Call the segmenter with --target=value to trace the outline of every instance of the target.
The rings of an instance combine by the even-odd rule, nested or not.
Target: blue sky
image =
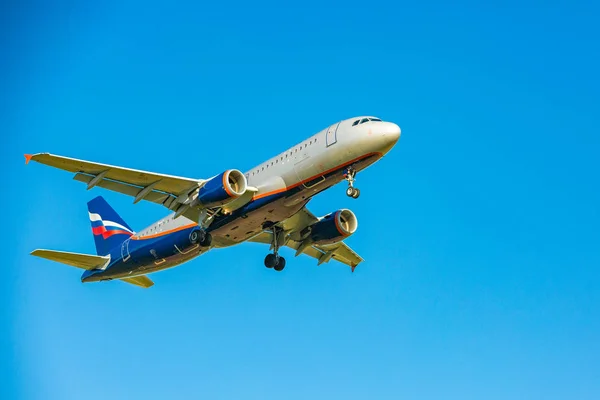
[[[289,7],[276,2],[150,4],[142,1],[73,2],[3,5],[0,112],[4,223],[0,344],[1,398],[33,399],[177,398],[514,399],[598,399],[600,394],[600,216],[598,112],[600,104],[598,6],[592,2],[408,2],[328,3],[306,1]],[[335,122],[366,113],[400,124],[404,134],[395,149],[379,163],[358,176],[361,199],[348,199],[342,184],[314,199],[309,206],[318,216],[346,206],[359,216],[359,231],[347,241],[367,260],[353,274],[342,265],[317,266],[311,258],[289,256],[285,272],[275,273],[262,265],[267,248],[254,243],[212,252],[181,267],[153,275],[156,285],[147,291],[116,282],[81,285],[78,270],[28,256],[35,247],[94,253],[85,202],[101,193],[136,230],[166,214],[162,208],[98,189],[88,192],[67,173],[36,164],[25,167],[22,153],[46,152],[177,175],[207,178],[227,168],[247,169]]]

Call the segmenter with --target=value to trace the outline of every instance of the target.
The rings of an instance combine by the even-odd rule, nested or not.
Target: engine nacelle
[[[357,218],[353,212],[347,209],[343,209],[327,215],[311,226],[310,236],[309,236],[312,242],[318,244],[325,244],[336,243],[350,236],[357,230],[358,224]]]
[[[199,190],[195,203],[207,207],[211,207],[223,205],[232,201],[245,193],[247,188],[247,183],[245,175],[238,170],[228,170],[208,180]]]

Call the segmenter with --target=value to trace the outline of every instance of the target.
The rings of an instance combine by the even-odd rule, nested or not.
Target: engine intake
[[[206,207],[211,207],[223,205],[237,198],[245,193],[247,188],[247,183],[245,175],[238,170],[232,169],[224,172],[210,179],[199,189],[196,201],[199,205]]]
[[[327,215],[311,226],[310,238],[313,243],[320,244],[325,244],[336,243],[350,236],[357,230],[358,224],[357,218],[353,212],[347,209],[343,209]]]

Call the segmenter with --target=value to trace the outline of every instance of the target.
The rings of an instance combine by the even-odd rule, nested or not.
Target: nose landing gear
[[[354,185],[356,174],[356,170],[351,166],[347,168],[345,175],[345,179],[346,179],[348,183],[348,187],[346,190],[346,195],[355,199],[359,197],[360,195],[360,190],[354,187]]]

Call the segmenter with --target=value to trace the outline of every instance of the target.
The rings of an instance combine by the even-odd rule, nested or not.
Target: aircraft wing
[[[142,199],[163,205],[171,209],[175,206],[174,202],[179,196],[199,187],[205,182],[204,180],[168,175],[104,164],[44,153],[39,153],[32,155],[25,155],[27,162],[34,161],[67,171],[75,173],[74,179],[86,183],[89,189],[96,186],[135,197],[134,204]]]
[[[312,244],[305,247],[299,237],[295,237],[294,233],[299,232],[308,226],[318,221],[318,218],[311,213],[308,209],[304,208],[293,216],[279,224],[288,235],[282,240],[285,246],[296,250],[296,256],[303,253],[308,255],[318,260],[318,265],[333,259],[349,266],[354,272],[355,267],[365,260],[349,247],[349,246],[342,242],[324,245],[318,244]],[[252,242],[268,244],[273,244],[272,233],[266,231],[248,240]]]

